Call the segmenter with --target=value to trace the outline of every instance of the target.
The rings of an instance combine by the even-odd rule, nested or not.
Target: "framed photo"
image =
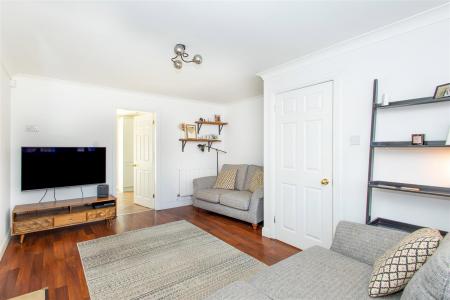
[[[450,83],[445,84],[441,85],[440,85],[436,87],[435,93],[433,98],[436,99],[444,98],[446,97],[450,97]]]
[[[196,125],[190,124],[186,124],[185,127],[186,138],[189,139],[193,139],[197,138],[197,129]]]
[[[412,134],[412,136],[411,141],[412,145],[424,145],[425,139],[425,135],[423,134]]]

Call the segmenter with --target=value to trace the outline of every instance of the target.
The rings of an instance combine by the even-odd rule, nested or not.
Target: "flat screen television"
[[[21,187],[21,191],[71,186],[106,183],[106,148],[98,147],[22,147],[21,163]]]

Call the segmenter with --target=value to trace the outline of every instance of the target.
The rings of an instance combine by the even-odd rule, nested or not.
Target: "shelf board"
[[[396,229],[402,231],[409,232],[413,232],[419,229],[424,228],[424,226],[421,226],[405,223],[392,220],[383,218],[377,218],[375,219],[369,223],[369,225],[386,228],[392,229]],[[440,230],[441,235],[445,236],[448,232]]]
[[[180,138],[179,141],[188,142],[221,142],[221,140],[215,139],[208,139],[192,138],[188,138],[190,139],[184,138]]]
[[[384,148],[390,148],[388,147],[395,148],[430,148],[428,147],[435,148],[450,148],[450,145],[446,145],[446,141],[426,141],[424,145],[415,145],[411,144],[411,141],[389,141],[385,142],[372,142],[371,146],[373,147]]]
[[[450,101],[450,97],[446,97],[438,99],[434,99],[433,97],[423,97],[425,98],[407,99],[409,100],[396,101],[392,102],[387,105],[384,106],[378,103],[375,107],[378,109],[383,109],[411,106],[429,104],[441,103],[448,102]]]
[[[178,140],[182,142],[182,151],[183,153],[187,142],[204,142],[208,143],[208,147],[211,147],[212,143],[217,142],[221,142],[221,140],[215,139],[210,139],[192,138],[181,138]]]
[[[228,123],[227,122],[215,121],[195,121],[196,124],[209,125],[228,125]]]
[[[374,188],[384,189],[394,191],[413,193],[431,195],[445,197],[450,197],[450,188],[446,187],[429,186],[423,185],[412,184],[404,183],[393,182],[383,181],[369,181],[369,187]]]

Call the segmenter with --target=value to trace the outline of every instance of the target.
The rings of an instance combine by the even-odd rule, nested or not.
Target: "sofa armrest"
[[[385,253],[385,251],[397,244],[408,233],[400,231],[368,225],[344,221],[341,221],[337,226],[333,242],[331,246],[331,250],[352,258],[364,263],[371,265],[373,265],[376,259]]]
[[[264,189],[263,187],[259,187],[259,188],[255,190],[255,193],[254,191],[251,197],[251,200],[263,199],[264,197]]]
[[[206,177],[203,177],[194,179],[193,182],[193,189],[194,193],[197,191],[207,189],[209,189],[213,187],[216,181],[216,176],[210,176]]]

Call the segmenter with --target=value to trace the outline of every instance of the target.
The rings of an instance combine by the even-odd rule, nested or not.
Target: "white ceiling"
[[[226,102],[262,94],[262,83],[255,73],[366,32],[441,4],[448,1],[373,1],[355,0],[351,1],[220,1],[201,2],[197,1],[172,1],[168,2],[130,1],[3,1],[1,15],[2,61],[8,71],[13,75],[22,73],[103,85],[108,86],[216,102]],[[199,66],[188,64],[180,71],[173,68],[170,59],[173,54],[173,46],[178,42],[185,43],[189,54],[201,53],[205,62]]]

